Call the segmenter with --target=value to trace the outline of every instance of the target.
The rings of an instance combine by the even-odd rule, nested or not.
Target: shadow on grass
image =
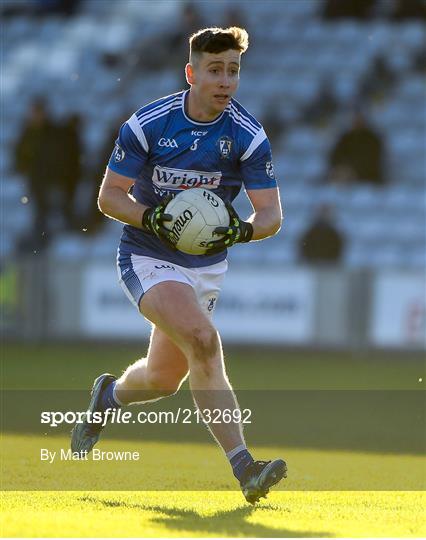
[[[109,508],[126,508],[159,513],[158,517],[151,518],[151,522],[163,525],[168,531],[195,531],[199,534],[206,533],[219,536],[240,537],[292,538],[309,537],[333,537],[331,533],[315,531],[294,531],[281,527],[281,523],[285,520],[283,513],[290,512],[272,504],[266,504],[257,507],[247,506],[225,511],[221,511],[207,517],[200,515],[197,511],[172,508],[147,504],[139,504],[98,498],[90,496],[79,498],[86,503],[101,504]],[[279,511],[277,519],[281,528],[273,528],[259,524],[254,524],[247,521],[250,516],[266,511],[275,510]]]

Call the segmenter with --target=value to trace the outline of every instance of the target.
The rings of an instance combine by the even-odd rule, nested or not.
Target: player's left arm
[[[282,219],[282,213],[278,188],[272,188],[246,190],[254,211],[246,221],[243,221],[229,202],[225,203],[229,213],[230,219],[230,223],[228,227],[217,227],[213,234],[222,235],[221,239],[212,241],[208,243],[206,253],[210,255],[218,253],[240,242],[244,243],[269,237],[274,235],[280,230]]]
[[[273,167],[270,145],[263,128],[254,139],[240,159],[240,169],[246,191],[254,211],[245,222],[240,218],[230,203],[226,203],[230,218],[230,223],[228,227],[221,226],[216,228],[214,233],[223,237],[218,240],[211,241],[208,245],[207,254],[215,254],[238,243],[244,243],[269,237],[274,235],[280,230],[282,219],[282,213],[279,193]]]
[[[274,235],[280,230],[283,217],[279,192],[278,188],[269,188],[265,189],[259,189],[247,190],[247,194],[253,207],[254,213],[246,220],[253,226],[253,234],[250,240],[260,240]]]
[[[254,138],[245,153],[240,159],[240,168],[245,189],[254,211],[254,213],[245,221],[253,226],[253,233],[250,240],[260,240],[276,234],[280,229],[282,221],[282,211],[278,187],[274,171],[272,155],[270,143],[263,129],[262,128]]]

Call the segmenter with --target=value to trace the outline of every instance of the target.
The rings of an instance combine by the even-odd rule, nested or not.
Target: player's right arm
[[[98,206],[101,212],[111,218],[145,231],[156,236],[171,249],[175,249],[170,232],[163,224],[172,220],[172,216],[164,213],[165,208],[170,199],[165,196],[157,207],[149,207],[137,201],[131,194],[130,190],[139,176],[148,158],[148,144],[135,115],[133,115],[127,122],[122,125],[116,145],[109,162],[100,190],[98,198]]]
[[[142,228],[142,221],[144,213],[148,207],[136,201],[129,192],[135,181],[134,179],[124,176],[113,171],[108,167],[105,174],[100,190],[98,198],[98,207],[102,213],[111,218],[138,228]]]
[[[168,214],[164,213],[165,208],[172,197],[165,197],[157,207],[149,207],[136,201],[134,197],[130,194],[130,189],[135,182],[131,178],[121,175],[113,171],[108,167],[100,189],[98,200],[98,206],[101,212],[111,218],[144,230],[156,236],[171,249],[175,249],[173,237],[168,229],[164,227],[164,223],[172,220],[172,216]]]
[[[111,218],[138,228],[142,227],[143,216],[148,207],[135,200],[129,191],[140,175],[148,159],[148,144],[139,124],[135,114],[121,126],[101,187],[98,198],[98,206],[101,212]]]

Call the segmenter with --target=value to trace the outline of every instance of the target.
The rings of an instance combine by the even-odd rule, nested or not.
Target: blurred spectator
[[[77,10],[81,0],[20,0],[12,3],[5,3],[0,8],[0,12],[3,17],[13,17],[21,15],[38,16],[60,15],[68,17],[74,15]]]
[[[188,60],[187,56],[188,44],[188,40],[190,36],[204,26],[201,16],[195,4],[188,2],[182,5],[180,20],[176,21],[175,28],[175,32],[170,35],[162,35],[157,44],[157,52],[162,58],[159,68],[163,69],[168,66],[174,67],[183,72],[182,67]]]
[[[33,0],[33,4],[35,4],[36,14],[41,16],[48,15],[55,15],[72,16],[76,11],[81,0]]]
[[[320,126],[328,125],[331,120],[332,120],[338,109],[338,105],[331,88],[329,84],[323,84],[320,91],[317,93],[315,98],[305,108],[303,112],[303,118],[304,122]]]
[[[187,87],[187,83],[184,71],[182,68],[188,60],[187,56],[188,52],[188,40],[191,35],[201,29],[204,25],[202,18],[195,4],[189,2],[184,4],[181,13],[181,19],[176,26],[177,30],[166,43],[166,50],[174,68],[179,73],[181,80],[181,87],[183,88]]]
[[[48,218],[51,208],[51,191],[56,181],[57,169],[57,161],[56,144],[58,136],[58,129],[49,114],[44,100],[37,98],[31,105],[29,113],[15,147],[15,162],[16,170],[25,176],[28,182],[29,200],[35,203],[35,218],[32,233],[34,237],[40,240],[48,231]]]
[[[417,52],[414,58],[414,62],[413,66],[415,70],[417,72],[426,74],[426,55],[424,54],[424,50],[419,50],[421,51]]]
[[[316,217],[309,227],[299,240],[299,256],[301,261],[312,264],[325,264],[323,263],[335,264],[340,263],[344,248],[344,238],[334,224],[332,208],[328,205],[323,204],[318,208]]]
[[[225,28],[236,26],[247,29],[247,25],[244,14],[241,8],[238,4],[233,4],[227,8],[226,12],[225,12],[222,26]]]
[[[371,98],[376,99],[383,99],[388,93],[395,81],[395,76],[389,67],[386,58],[380,55],[371,63],[368,71],[363,78],[361,85],[360,93],[365,100]]]
[[[422,0],[397,0],[394,10],[391,14],[391,19],[398,21],[410,19],[426,20],[426,3]]]
[[[196,32],[203,27],[203,23],[202,18],[195,4],[188,2],[183,4],[181,15],[181,19],[179,23],[179,30],[175,35],[175,39],[177,39],[179,45],[182,39],[184,42],[184,49],[186,55],[187,47],[187,41],[192,33]]]
[[[383,144],[380,137],[367,123],[363,115],[359,112],[355,114],[352,127],[340,136],[331,152],[329,159],[329,174],[331,180],[341,183],[349,183],[355,181],[379,184],[383,184],[384,180],[382,167],[383,157]]]
[[[323,14],[323,18],[330,20],[342,18],[355,18],[363,20],[367,19],[371,16],[376,0],[327,0],[324,7]]]
[[[282,119],[280,119],[275,109],[273,109],[269,106],[264,114],[262,118],[262,124],[265,130],[272,145],[276,145],[285,132],[286,128]]]
[[[126,85],[132,85],[134,80],[140,77],[140,71],[146,71],[157,72],[172,69],[178,73],[181,79],[180,87],[185,88],[187,84],[183,67],[188,60],[187,54],[189,37],[204,26],[202,18],[195,4],[188,2],[182,4],[180,19],[173,22],[173,28],[165,33],[160,33],[148,41],[142,40],[139,46],[122,54],[109,53],[103,57],[103,61],[106,66],[114,68],[125,65],[121,77]]]
[[[59,190],[61,202],[60,204],[66,227],[71,230],[77,226],[77,222],[75,214],[75,195],[81,179],[81,155],[82,151],[80,134],[81,130],[81,117],[77,114],[71,114],[61,126],[58,126],[58,137],[56,142],[58,161],[57,186]]]

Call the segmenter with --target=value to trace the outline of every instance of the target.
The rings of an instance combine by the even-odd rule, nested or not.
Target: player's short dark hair
[[[236,50],[243,53],[248,49],[248,34],[246,30],[239,27],[234,26],[225,29],[217,27],[206,28],[202,29],[195,33],[189,38],[190,50],[190,59],[203,52],[212,53],[220,53],[229,50]]]

